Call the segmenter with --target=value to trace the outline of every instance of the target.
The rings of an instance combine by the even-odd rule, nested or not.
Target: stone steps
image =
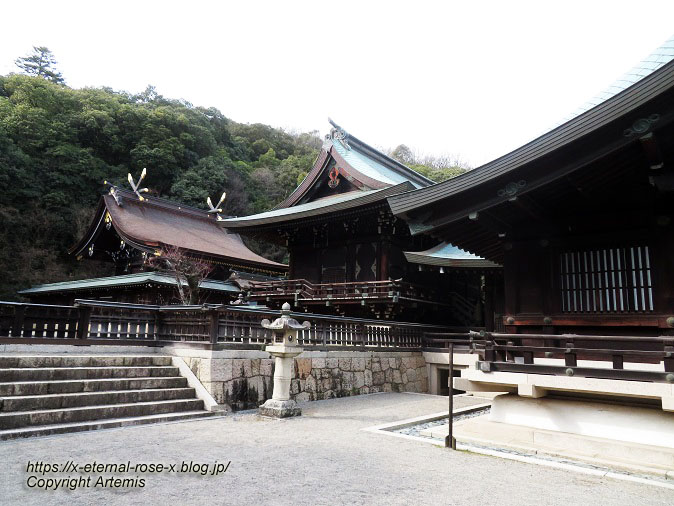
[[[79,379],[109,378],[150,377],[165,377],[178,375],[178,368],[170,366],[100,366],[96,367],[64,367],[32,368],[28,367],[20,368],[8,368],[0,369],[0,382],[15,381],[33,381]]]
[[[57,424],[43,426],[23,427],[18,429],[0,430],[0,440],[7,440],[31,437],[47,436],[57,434],[124,427],[142,425],[154,423],[162,423],[200,419],[216,416],[221,416],[220,412],[210,412],[201,410],[172,413],[159,414],[135,417],[128,417],[112,419],[103,419],[87,422],[81,422]]]
[[[23,396],[76,393],[81,392],[92,392],[149,389],[182,388],[188,384],[185,377],[146,377],[144,378],[114,378],[92,379],[64,380],[45,381],[0,383],[0,397],[18,395]]]
[[[138,367],[159,366],[168,366],[172,365],[171,357],[167,356],[142,356],[138,355],[118,356],[94,355],[74,355],[70,356],[64,355],[40,355],[8,356],[0,356],[0,369],[11,368],[51,368],[56,367],[61,368],[66,367],[70,368],[75,367],[99,367],[134,366]]]
[[[183,411],[193,411],[203,409],[203,402],[199,399],[183,399],[181,400],[170,400],[150,402],[137,402],[125,404],[84,406],[72,408],[22,411],[18,412],[0,413],[0,430],[11,429],[29,426],[88,421],[109,418],[134,417]]]
[[[0,413],[50,409],[60,409],[96,405],[126,404],[136,402],[145,402],[195,398],[195,392],[194,388],[175,388],[171,389],[152,389],[93,392],[21,396],[14,396],[0,399]]]
[[[217,414],[205,410],[203,400],[196,398],[195,389],[188,387],[186,378],[180,376],[178,367],[173,366],[171,357],[131,355],[110,356],[98,355],[37,355],[15,356],[0,356],[0,440],[97,429],[205,417]]]

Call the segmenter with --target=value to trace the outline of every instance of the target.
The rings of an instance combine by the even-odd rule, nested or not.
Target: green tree
[[[206,208],[205,197],[217,198],[226,190],[224,214],[243,215],[271,208],[285,197],[310,168],[320,148],[321,140],[315,133],[294,134],[264,125],[244,125],[233,122],[216,109],[195,107],[184,101],[165,98],[152,87],[137,95],[100,88],[71,89],[34,72],[32,76],[17,74],[0,77],[0,210],[0,268],[6,274],[0,281],[0,300],[16,299],[16,290],[35,284],[112,274],[111,265],[90,260],[78,262],[67,254],[68,248],[86,231],[98,198],[104,190],[102,183],[104,179],[125,187],[127,171],[137,175],[144,166],[148,169],[146,185],[157,195],[202,208]],[[282,261],[286,251],[263,243],[251,241],[249,247],[269,258]]]
[[[30,55],[18,58],[15,63],[25,74],[41,77],[58,84],[65,83],[62,74],[55,69],[56,61],[51,51],[46,46],[33,46],[33,51]]]

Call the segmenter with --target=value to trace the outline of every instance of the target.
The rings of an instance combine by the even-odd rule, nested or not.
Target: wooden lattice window
[[[650,312],[654,311],[650,252],[648,246],[625,247],[574,251],[560,253],[560,272],[562,311],[568,313],[619,313]]]

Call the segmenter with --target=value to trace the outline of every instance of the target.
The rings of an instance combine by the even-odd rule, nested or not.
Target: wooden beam
[[[654,133],[651,132],[646,135],[642,136],[639,140],[651,170],[661,170],[664,166],[664,162],[658,141]]]
[[[563,227],[557,223],[540,207],[531,194],[526,194],[517,196],[510,200],[510,202],[524,212],[535,221],[542,225],[544,230],[548,230],[543,234],[559,233],[563,231]]]
[[[497,218],[488,212],[483,210],[484,211],[470,213],[467,218],[472,222],[476,223],[483,228],[500,238],[505,238],[512,229],[510,225]]]

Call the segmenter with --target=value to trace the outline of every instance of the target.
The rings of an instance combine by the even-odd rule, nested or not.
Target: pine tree
[[[37,47],[33,46],[33,53],[25,57],[18,58],[15,63],[21,70],[27,74],[42,77],[52,82],[60,84],[64,82],[62,74],[55,69],[56,61],[54,56],[48,48],[43,46]]]

